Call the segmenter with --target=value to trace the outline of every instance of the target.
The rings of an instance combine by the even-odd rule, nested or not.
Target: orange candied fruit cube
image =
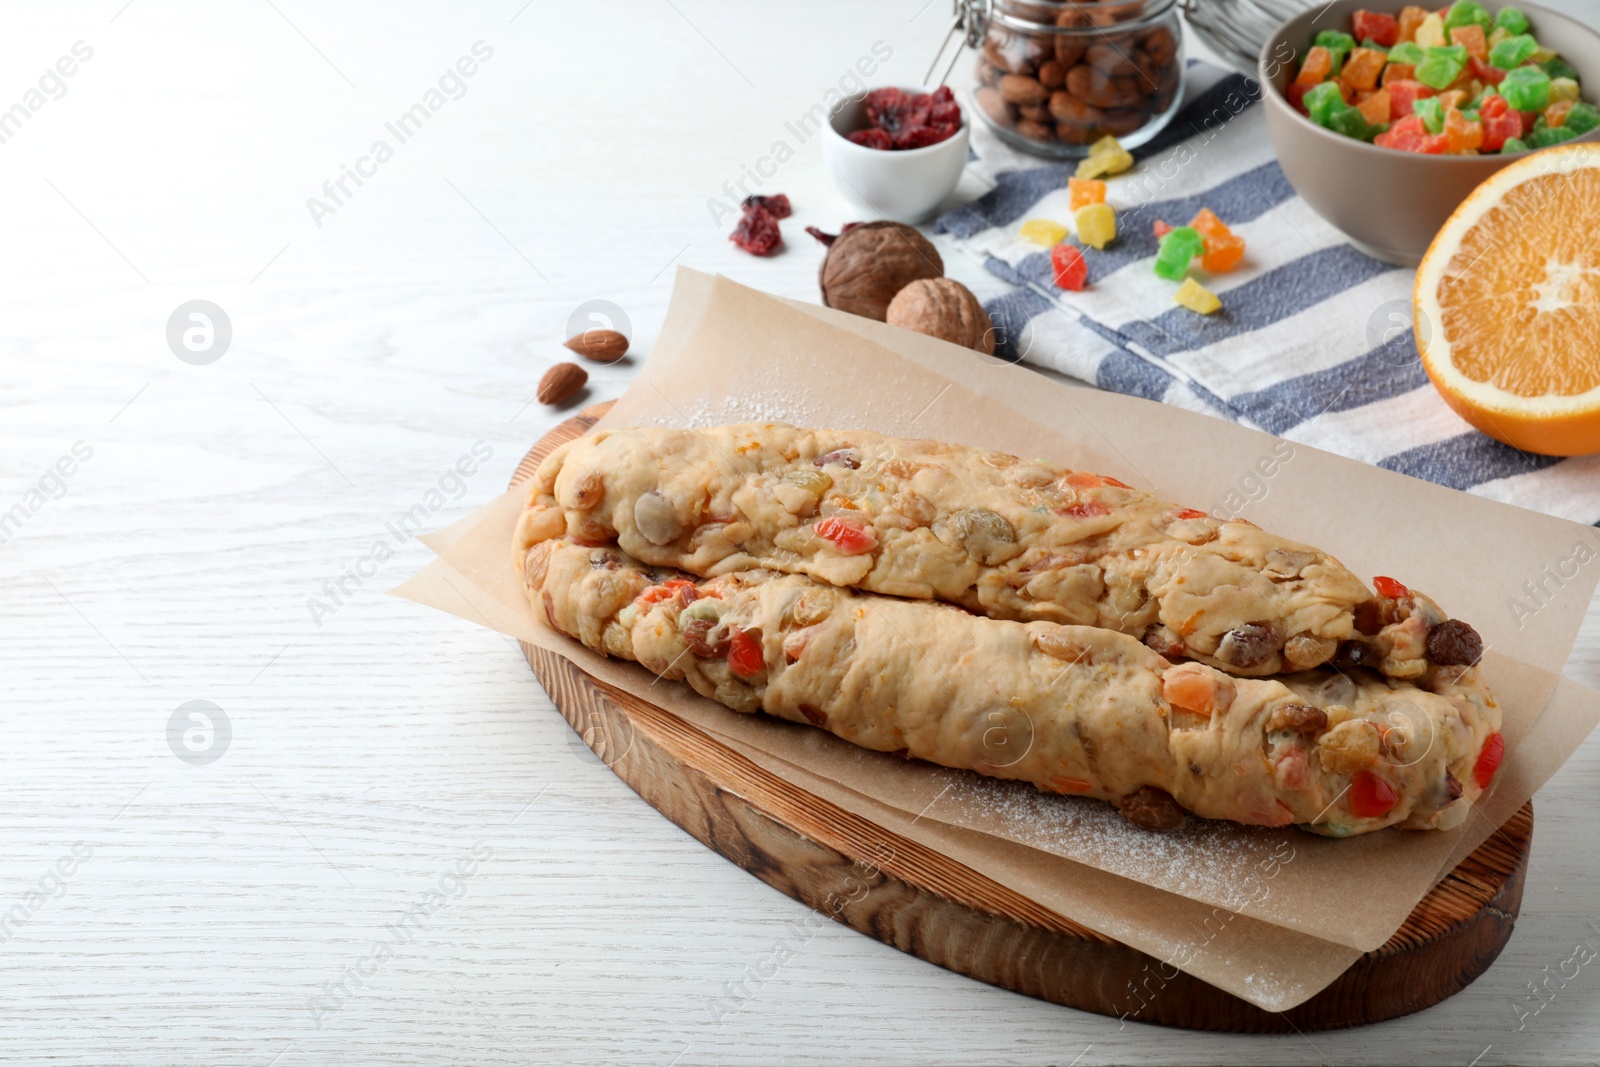
[[[1104,181],[1093,179],[1081,179],[1074,177],[1068,177],[1069,209],[1074,212],[1085,205],[1105,203],[1107,186]]]
[[[1446,115],[1453,110],[1459,109],[1468,98],[1465,90],[1453,89],[1438,94],[1441,108]]]
[[[1415,65],[1411,64],[1395,63],[1389,63],[1383,69],[1380,84],[1386,87],[1393,81],[1408,80],[1414,80]]]
[[[1544,113],[1547,126],[1551,128],[1558,128],[1562,126],[1576,102],[1572,100],[1561,100],[1549,104]]]
[[[1340,75],[1353,89],[1360,90],[1372,89],[1376,86],[1382,69],[1387,62],[1387,53],[1378,50],[1357,47],[1351,53],[1344,64]]]
[[[1481,26],[1475,23],[1451,29],[1450,36],[1452,44],[1465,47],[1470,57],[1486,62],[1488,57],[1487,39]]]
[[[1355,90],[1345,78],[1341,75],[1336,75],[1329,80],[1338,87],[1344,103],[1349,104],[1353,104]]]
[[[1231,271],[1242,259],[1246,246],[1244,239],[1232,234],[1213,235],[1208,233],[1204,236],[1205,251],[1201,259],[1201,269],[1213,274]]]
[[[1447,114],[1444,126],[1444,132],[1446,139],[1446,151],[1453,154],[1480,148],[1483,142],[1484,132],[1481,123],[1469,120],[1458,109],[1452,108]]]
[[[1190,221],[1189,226],[1197,231],[1205,237],[1220,237],[1231,236],[1231,230],[1211,209],[1203,207]]]
[[[1360,112],[1366,122],[1373,125],[1390,122],[1392,117],[1390,96],[1387,89],[1379,89],[1371,94],[1357,105]]]
[[[1318,83],[1326,80],[1332,71],[1332,54],[1327,48],[1320,46],[1313,46],[1308,51],[1295,81],[1299,83]]]
[[[1429,12],[1424,8],[1413,5],[1406,5],[1400,12],[1398,18],[1398,42],[1415,41],[1417,29],[1428,16]]]

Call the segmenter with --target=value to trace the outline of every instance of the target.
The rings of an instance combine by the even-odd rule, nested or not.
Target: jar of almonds
[[[1179,106],[1185,76],[1177,0],[1104,0],[1076,3],[1047,0],[988,0],[973,97],[978,112],[1004,141],[1030,152],[1057,158],[1081,157],[1096,140],[1114,134],[1129,149],[1149,141],[1165,126]]]

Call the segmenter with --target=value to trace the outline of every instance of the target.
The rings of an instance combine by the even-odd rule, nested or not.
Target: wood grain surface
[[[961,864],[787,783],[702,731],[644,700],[594,679],[558,655],[523,643],[524,655],[563,716],[604,762],[648,802],[709,847],[768,884],[857,930],[941,966],[1008,989],[1101,1014],[1120,1016],[1129,1010],[1127,995],[1160,961],[1080,926]],[[1359,959],[1327,989],[1287,1013],[1266,1012],[1182,972],[1139,1010],[1138,1021],[1196,1029],[1268,1033],[1312,1032],[1377,1022],[1422,1010],[1460,991],[1485,971],[1509,941],[1521,901],[1533,826],[1531,801],[1433,889],[1386,944]],[[610,406],[609,402],[592,406],[555,427],[530,449],[511,482],[524,482],[554,448],[589,431]],[[845,887],[864,880],[866,891]]]

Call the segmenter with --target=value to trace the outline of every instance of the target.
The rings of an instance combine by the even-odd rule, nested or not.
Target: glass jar
[[[1100,2],[1071,3],[1048,0],[989,0],[983,19],[983,34],[972,100],[978,112],[1001,139],[1028,152],[1055,158],[1082,157],[1095,141],[1112,134],[1128,149],[1150,141],[1170,120],[1180,103],[1185,71],[1177,0],[1104,0]]]

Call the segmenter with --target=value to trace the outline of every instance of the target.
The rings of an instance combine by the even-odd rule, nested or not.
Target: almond
[[[586,371],[579,365],[570,362],[553,365],[541,378],[537,391],[537,398],[542,404],[553,405],[559,404],[568,399],[586,384],[588,376]]]
[[[565,346],[579,355],[592,361],[604,363],[613,362],[626,354],[629,346],[628,337],[614,330],[596,328],[588,330],[567,340]]]

